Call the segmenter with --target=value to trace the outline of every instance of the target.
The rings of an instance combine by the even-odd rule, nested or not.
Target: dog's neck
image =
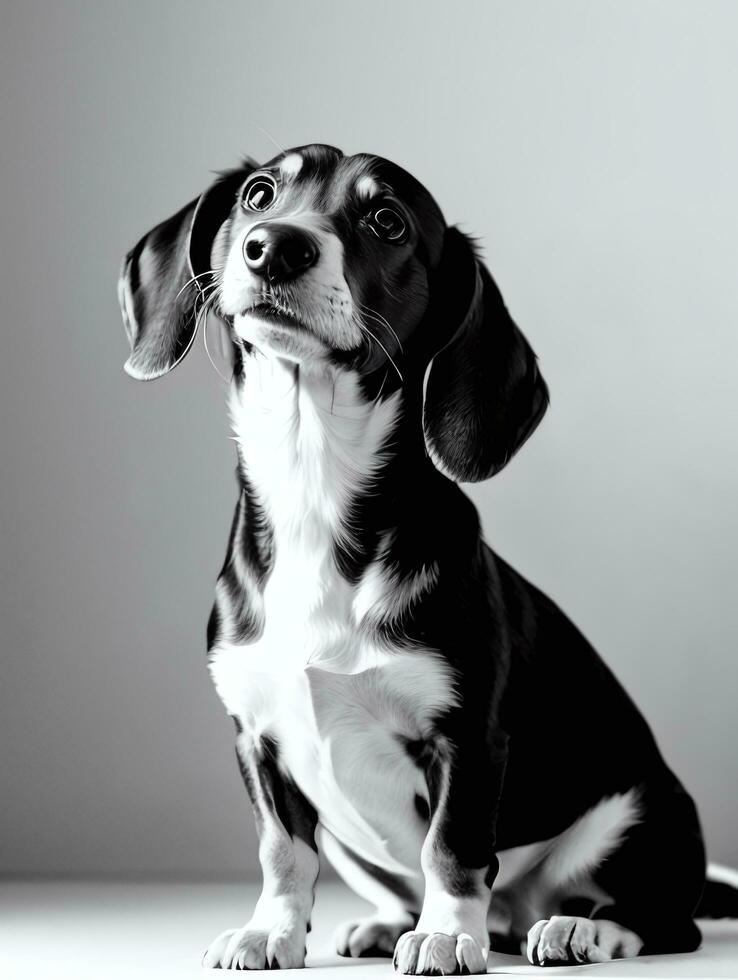
[[[371,616],[392,611],[400,600],[409,602],[431,573],[415,569],[406,584],[397,574],[377,565],[387,548],[399,516],[384,483],[397,455],[403,420],[400,390],[383,399],[367,400],[357,374],[344,370],[306,371],[284,361],[253,354],[244,365],[245,371],[232,390],[230,409],[246,483],[271,530],[270,569],[263,586],[262,611],[264,638],[276,648],[290,647],[299,661],[307,650],[311,661],[332,665],[331,669],[357,669],[345,640],[346,632]],[[390,500],[390,511],[382,511]]]
[[[327,539],[350,548],[359,530],[352,521],[352,509],[357,499],[372,491],[373,485],[387,467],[397,447],[393,445],[403,410],[403,397],[400,391],[372,400],[366,396],[357,373],[328,366],[305,367],[283,359],[252,353],[244,362],[244,373],[232,390],[230,405],[232,422],[245,473],[274,530],[275,543],[308,549],[320,548]]]

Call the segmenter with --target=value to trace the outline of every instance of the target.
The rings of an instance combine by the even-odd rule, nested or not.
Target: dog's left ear
[[[506,308],[499,290],[489,272],[479,260],[469,239],[454,227],[446,230],[443,254],[435,280],[434,316],[443,318],[442,328],[450,339],[433,357],[426,387],[424,409],[424,431],[429,450],[455,480],[475,482],[489,478],[501,470],[534,431],[548,406],[548,389],[538,369],[536,356]]]
[[[209,280],[208,272],[211,268],[211,249],[218,232],[231,213],[238,189],[256,165],[247,160],[241,168],[225,173],[204,193],[144,236],[124,259],[118,286],[119,303],[132,351],[124,370],[138,380],[150,380],[162,376],[178,364],[190,349],[196,335],[198,318],[197,301]]]

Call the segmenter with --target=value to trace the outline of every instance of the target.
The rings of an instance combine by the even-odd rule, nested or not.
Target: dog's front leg
[[[317,819],[314,809],[292,782],[279,772],[275,743],[266,738],[257,739],[242,732],[237,739],[237,754],[241,771],[253,805],[259,839],[259,856],[263,874],[263,888],[251,918],[243,927],[222,932],[212,943],[204,956],[203,966],[216,968],[249,969],[300,968],[305,964],[305,940],[309,929],[318,864],[315,834]]]
[[[459,741],[442,743],[439,757],[428,774],[431,808],[431,824],[421,852],[421,862],[425,880],[425,897],[416,929],[399,937],[394,956],[395,971],[405,974],[485,973],[489,939],[486,923],[492,884],[499,864],[494,853],[496,818],[507,756],[507,738],[501,733],[489,739],[480,733],[479,741],[467,730]],[[493,750],[480,753],[480,745],[491,745]]]

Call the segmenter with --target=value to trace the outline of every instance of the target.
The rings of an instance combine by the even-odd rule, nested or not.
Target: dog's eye
[[[264,211],[271,207],[277,195],[277,183],[269,174],[261,174],[250,179],[243,188],[241,199],[241,204],[244,209],[255,211]]]
[[[407,232],[407,223],[403,216],[396,210],[387,206],[381,206],[372,212],[368,217],[368,226],[378,238],[384,241],[398,243],[404,240]]]

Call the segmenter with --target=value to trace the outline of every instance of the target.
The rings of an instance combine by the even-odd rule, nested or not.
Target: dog
[[[236,730],[237,759],[255,811],[264,888],[250,920],[214,939],[202,962],[209,967],[252,969],[303,967],[319,860],[316,839],[345,882],[376,907],[375,915],[340,927],[336,951],[345,956],[390,955],[401,974],[482,973],[491,947],[523,949],[534,965],[583,964],[646,953],[694,951],[701,941],[694,919],[705,883],[705,855],[696,806],[663,758],[645,720],[598,654],[556,605],[494,553],[482,538],[478,513],[457,482],[487,480],[503,468],[539,425],[550,399],[533,350],[513,320],[474,243],[446,221],[430,193],[402,168],[372,154],[346,156],[329,145],[307,145],[223,173],[202,195],[146,235],[125,258],[118,293],[131,350],[125,370],[140,381],[165,375],[186,355],[205,316],[215,313],[228,331],[233,367],[229,407],[238,450],[239,497],[207,632],[210,674]]]

